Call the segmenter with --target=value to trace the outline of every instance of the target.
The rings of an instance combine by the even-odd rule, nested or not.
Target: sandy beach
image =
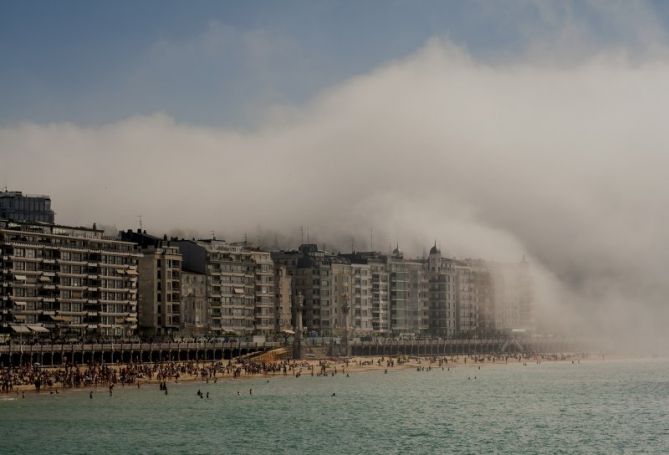
[[[199,362],[171,362],[136,364],[100,364],[69,366],[57,368],[19,367],[2,370],[2,395],[8,396],[29,393],[46,395],[81,389],[113,391],[114,387],[136,387],[140,389],[146,385],[161,385],[161,389],[175,383],[194,382],[208,383],[220,381],[240,380],[264,377],[270,378],[285,377],[350,375],[370,372],[385,373],[402,369],[413,369],[417,371],[470,367],[478,369],[493,365],[523,364],[549,362],[580,362],[586,360],[604,360],[602,355],[564,354],[499,356],[490,355],[419,357],[414,356],[331,358],[300,360],[275,360],[265,354],[254,358]]]

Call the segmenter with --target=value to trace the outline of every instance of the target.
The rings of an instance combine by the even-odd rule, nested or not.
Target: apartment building
[[[176,245],[171,245],[169,239],[157,237],[140,230],[135,231],[129,230],[120,232],[119,236],[121,240],[135,243],[141,254],[138,263],[139,278],[138,283],[138,308],[139,330],[144,335],[157,336],[174,335],[183,328],[183,317],[181,293],[181,266],[182,258],[179,249]]]
[[[454,260],[453,263],[453,269],[455,277],[455,305],[456,315],[455,319],[456,325],[456,336],[461,337],[470,337],[474,335],[478,332],[479,311],[475,286],[475,273],[471,266],[463,261]]]
[[[91,338],[100,337],[121,337],[134,335],[137,328],[137,287],[139,254],[132,243],[105,238],[101,229],[89,228],[0,220],[0,327],[19,335],[37,334],[56,337],[74,336]]]
[[[297,251],[273,252],[272,257],[277,264],[285,265],[289,274],[292,274],[293,295],[302,294],[304,300],[303,315],[303,325],[308,332],[316,333],[322,336],[340,335],[346,326],[344,306],[348,304],[350,312],[352,295],[352,272],[350,262],[345,258],[319,249],[316,244],[302,244]]]
[[[274,275],[273,264],[270,253],[249,248],[245,243],[228,243],[222,240],[211,239],[207,240],[176,240],[183,257],[183,267],[185,271],[204,274],[207,281],[207,302],[210,318],[210,330],[215,333],[244,335],[253,333],[268,334],[274,330]]]
[[[353,252],[339,255],[351,263],[353,278],[352,327],[357,334],[378,333],[387,333],[389,329],[389,303],[388,274],[386,264],[386,257],[376,252]]]
[[[34,222],[54,224],[54,212],[51,207],[51,200],[49,196],[45,195],[25,195],[19,191],[0,191],[0,219],[9,219],[15,221]]]
[[[534,329],[533,310],[533,286],[530,267],[528,261],[524,258],[518,263],[489,263],[492,275],[492,285],[493,291],[495,327],[497,331],[504,332],[516,329],[525,330],[530,330]]]
[[[205,274],[183,271],[181,273],[181,293],[183,317],[183,327],[182,331],[184,335],[193,336],[204,336],[209,332],[210,322],[209,311],[207,299],[207,279]]]
[[[516,265],[496,265],[477,259],[459,260],[442,256],[435,243],[426,259],[407,259],[397,247],[389,256],[376,252],[355,252],[335,255],[319,249],[316,244],[303,244],[296,250],[271,253],[275,263],[283,265],[292,279],[292,294],[301,293],[304,298],[303,321],[308,331],[323,335],[337,335],[345,325],[342,309],[347,303],[350,307],[349,325],[355,334],[369,334],[418,335],[425,334],[449,338],[478,336],[516,328],[531,327],[532,287],[527,269]]]
[[[429,309],[430,331],[432,335],[443,337],[454,337],[457,329],[456,296],[456,276],[454,268],[454,260],[447,258],[441,256],[441,251],[437,248],[436,243],[430,250],[427,262],[427,268],[429,284]]]
[[[254,311],[254,334],[270,335],[274,333],[276,321],[275,290],[275,275],[274,265],[269,252],[263,251],[257,249],[253,249],[248,252],[248,258],[250,262],[249,267],[252,267],[254,279],[254,296],[255,300]]]
[[[495,321],[493,291],[493,286],[491,270],[486,262],[480,259],[466,259],[465,262],[470,267],[472,276],[473,304],[478,314],[477,326],[476,331],[481,336],[491,335],[496,332],[495,325]]]
[[[418,260],[406,260],[398,246],[387,259],[387,266],[390,295],[389,305],[390,309],[390,330],[395,334],[412,334],[416,335],[427,331],[429,327],[429,285],[423,262]]]
[[[350,327],[354,334],[362,335],[366,335],[373,332],[373,283],[371,265],[364,263],[351,263],[350,267],[351,273],[351,285],[352,293],[350,313]]]
[[[289,274],[289,270],[286,265],[274,264],[274,289],[275,287],[274,302],[275,308],[274,312],[275,316],[274,329],[276,333],[293,330],[293,313],[292,302],[293,298],[292,293],[292,275]]]

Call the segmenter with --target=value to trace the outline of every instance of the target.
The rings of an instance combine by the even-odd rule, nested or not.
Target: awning
[[[13,303],[17,306],[25,306],[28,304],[25,302],[21,301],[17,301]]]
[[[135,317],[128,317],[124,319],[126,320],[124,321],[129,322],[137,322],[137,318]]]
[[[117,273],[122,275],[126,273],[125,270],[121,269],[116,269],[116,271]]]
[[[15,280],[24,281],[28,280],[26,279],[28,278],[24,275],[16,275],[14,276]]]
[[[129,275],[138,275],[138,272],[136,270],[132,269],[129,269],[125,272]]]
[[[72,317],[60,315],[50,315],[51,320],[55,321],[56,322],[67,322],[72,320]]]
[[[30,331],[27,326],[21,325],[14,325],[10,324],[10,328],[16,333],[30,333]]]
[[[38,333],[48,333],[49,331],[48,329],[42,326],[38,325],[27,325],[28,328],[32,331]]]
[[[288,335],[295,335],[295,331],[291,330],[282,330],[281,332]]]
[[[235,294],[244,294],[244,289],[242,288],[234,288],[233,290]]]
[[[44,282],[49,282],[52,280],[49,277],[45,276],[41,276],[39,279],[39,281]]]

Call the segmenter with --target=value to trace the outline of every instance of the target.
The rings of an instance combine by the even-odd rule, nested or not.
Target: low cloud
[[[540,62],[531,57],[492,63],[474,58],[447,42],[434,40],[417,53],[325,91],[305,106],[275,108],[267,123],[250,132],[182,125],[164,114],[136,117],[99,127],[83,127],[72,124],[21,124],[0,129],[1,174],[14,189],[52,194],[58,222],[69,224],[104,224],[133,228],[141,214],[146,228],[157,233],[181,229],[233,239],[273,236],[292,247],[299,239],[302,225],[311,238],[340,249],[388,248],[398,242],[408,254],[420,255],[435,239],[448,254],[514,261],[526,254],[536,267],[542,307],[563,318],[566,326],[596,328],[598,332],[648,349],[666,339],[669,252],[666,247],[669,154],[665,111],[669,101],[669,63],[660,57],[633,62],[621,52],[601,52],[563,65]]]

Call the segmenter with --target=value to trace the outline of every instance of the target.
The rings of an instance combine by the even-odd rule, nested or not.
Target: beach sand
[[[178,370],[178,377],[170,376],[164,377],[155,373],[152,377],[145,376],[130,383],[121,384],[117,382],[115,386],[136,387],[140,388],[144,385],[195,382],[207,383],[212,382],[260,378],[347,375],[372,372],[390,372],[394,370],[409,369],[420,371],[439,369],[470,367],[482,368],[493,365],[522,364],[550,362],[563,362],[600,361],[605,359],[600,355],[571,354],[560,354],[523,356],[461,355],[427,357],[405,356],[377,356],[365,357],[309,359],[265,362],[273,371],[253,371],[261,365],[260,361],[246,359],[246,366],[234,359],[232,361],[170,362],[143,364],[143,368]],[[76,387],[67,387],[57,382],[50,386],[43,385],[39,393],[48,395],[55,391],[59,392],[84,389],[107,389],[110,382],[102,381],[95,384],[87,384]],[[33,384],[20,384],[14,386],[11,392],[4,392],[1,396],[10,396],[25,393],[37,393]],[[123,364],[105,365],[118,374],[124,368],[134,366]],[[208,371],[209,377],[182,371],[187,364],[189,370]],[[47,373],[56,372],[60,368],[43,368]],[[219,369],[212,375],[214,367]],[[80,369],[87,369],[84,364]]]

